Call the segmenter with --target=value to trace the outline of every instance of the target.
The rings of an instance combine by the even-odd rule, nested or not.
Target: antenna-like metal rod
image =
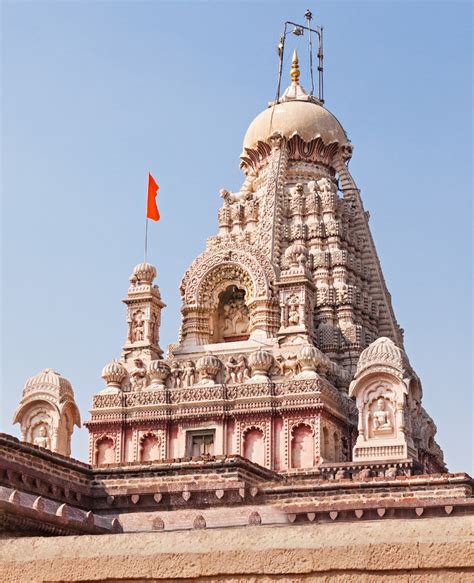
[[[322,103],[324,103],[324,92],[323,61],[324,57],[323,52],[323,27],[321,27],[320,32],[318,36],[318,72],[319,98]]]
[[[280,42],[278,46],[279,62],[278,82],[277,85],[276,100],[274,101],[278,104],[280,96],[281,84],[283,64],[284,50],[287,31],[287,23],[285,23],[283,33],[280,37]]]
[[[312,48],[313,50],[312,43],[312,38],[310,24],[311,26],[312,15],[311,11],[308,9],[305,14],[307,20],[309,33],[309,60],[310,68],[311,86],[311,90],[310,95],[314,95],[314,83],[313,71]]]

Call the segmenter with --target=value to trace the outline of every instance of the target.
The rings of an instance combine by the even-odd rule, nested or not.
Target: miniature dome
[[[105,380],[107,384],[120,385],[126,376],[127,372],[125,368],[121,362],[115,359],[108,364],[103,368],[101,377]]]
[[[299,82],[299,71],[298,56],[294,51],[291,74],[292,82],[278,103],[271,104],[269,108],[258,115],[250,125],[244,138],[243,150],[255,148],[258,142],[268,142],[271,135],[278,133],[288,139],[297,134],[306,142],[320,137],[326,145],[336,142],[340,145],[349,143],[346,133],[336,117],[325,108],[319,100],[307,94]]]
[[[308,255],[308,249],[302,244],[298,243],[294,243],[288,247],[285,252],[285,258],[291,266],[296,266],[307,261]]]
[[[29,378],[24,385],[23,395],[38,391],[48,391],[53,392],[59,396],[59,397],[67,395],[73,397],[73,391],[71,383],[65,378],[51,368],[47,368],[36,375]]]
[[[133,270],[133,276],[137,279],[139,283],[151,284],[155,278],[157,274],[156,268],[152,265],[144,262],[137,265]]]
[[[386,337],[380,337],[366,348],[361,354],[357,365],[356,376],[360,374],[366,369],[372,366],[382,365],[383,366],[390,366],[398,369],[401,371],[411,369],[406,353],[401,349],[390,339]]]

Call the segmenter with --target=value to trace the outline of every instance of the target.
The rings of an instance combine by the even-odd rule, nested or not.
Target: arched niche
[[[243,438],[243,448],[244,456],[251,461],[265,467],[265,446],[264,433],[261,428],[251,427],[245,431]]]
[[[218,294],[218,300],[217,304],[211,312],[211,329],[213,333],[212,342],[226,342],[246,340],[249,338],[250,320],[250,312],[246,301],[247,291],[232,282],[231,284]]]
[[[329,432],[328,428],[324,426],[322,429],[322,456],[324,461],[329,460],[330,458],[330,445]]]
[[[140,461],[154,461],[160,459],[160,440],[156,434],[152,433],[147,433],[141,438],[140,443]]]
[[[312,428],[306,424],[299,424],[293,428],[292,432],[291,447],[291,468],[297,469],[302,468],[312,468],[314,465],[314,437]]]
[[[95,447],[96,453],[95,457],[96,461],[96,465],[100,465],[111,464],[115,463],[115,440],[111,437],[106,435],[101,437],[96,441],[96,445]]]

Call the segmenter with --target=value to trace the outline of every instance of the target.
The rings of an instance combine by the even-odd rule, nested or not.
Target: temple
[[[436,426],[422,405],[423,387],[404,350],[403,331],[397,322],[359,191],[347,167],[354,149],[342,125],[318,98],[307,92],[301,83],[297,52],[293,54],[289,88],[252,121],[244,137],[240,166],[245,177],[239,191],[220,190],[222,205],[218,213],[219,229],[185,273],[181,283],[181,324],[177,340],[165,353],[160,345],[160,324],[164,307],[154,266],[144,262],[134,267],[127,292],[123,350],[101,371],[105,386],[94,396],[89,419],[84,423],[89,432],[89,464],[70,459],[71,432],[80,419],[70,382],[49,368],[27,381],[15,420],[21,424],[22,442],[6,435],[0,436],[3,530],[12,535],[138,533],[249,526],[372,521],[425,518],[448,520],[473,513],[472,481],[467,474],[449,474],[435,438]]]
[[[422,386],[403,349],[403,335],[394,314],[359,192],[346,166],[353,149],[339,121],[301,85],[297,52],[292,56],[291,83],[280,100],[255,118],[245,135],[240,165],[246,178],[239,192],[220,191],[223,202],[218,214],[219,232],[208,240],[206,249],[191,265],[181,281],[182,319],[178,342],[170,346],[165,359],[159,344],[159,325],[164,304],[155,281],[156,269],[145,262],[134,268],[126,300],[128,333],[121,357],[105,366],[102,374],[107,386],[95,397],[90,419],[86,424],[90,434],[90,463],[96,466],[208,455],[240,455],[266,468],[284,474],[328,464],[379,462],[391,476],[410,471],[425,473],[444,471],[443,455],[434,438],[436,426],[421,405]],[[342,464],[339,475],[347,473]]]

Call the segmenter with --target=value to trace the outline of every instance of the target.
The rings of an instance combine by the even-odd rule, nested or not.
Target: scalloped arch
[[[185,305],[202,305],[210,300],[209,294],[213,291],[212,287],[215,283],[213,276],[224,270],[234,269],[242,279],[241,284],[246,286],[249,299],[268,298],[272,296],[271,285],[275,278],[275,273],[271,264],[265,256],[247,246],[235,247],[224,246],[225,248],[220,247],[205,251],[192,264],[183,278],[180,288]]]

